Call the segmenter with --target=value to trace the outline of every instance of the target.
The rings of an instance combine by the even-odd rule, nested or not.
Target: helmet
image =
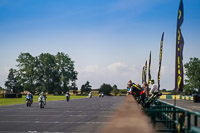
[[[130,79],[128,82],[128,85],[131,85],[132,83],[132,81]]]

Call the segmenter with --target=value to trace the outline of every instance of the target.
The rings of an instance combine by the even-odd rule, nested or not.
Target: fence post
[[[176,109],[174,105],[173,108],[173,130],[177,129],[176,128],[176,122],[175,124],[176,118]],[[172,131],[175,133],[176,133],[176,131]]]
[[[194,124],[197,128],[198,123],[198,119],[196,118],[198,118],[195,114],[194,123]]]
[[[189,113],[187,113],[188,118],[187,121],[187,130],[190,130],[191,126],[191,114]]]
[[[183,131],[183,127],[185,120],[185,113],[183,112],[181,113],[179,113],[178,116],[179,116],[178,119],[178,128],[177,126],[178,129],[178,133],[182,133]]]

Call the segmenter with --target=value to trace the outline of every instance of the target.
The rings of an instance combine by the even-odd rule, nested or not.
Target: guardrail
[[[200,113],[185,109],[186,108],[182,108],[160,100],[158,100],[154,102],[154,104],[149,109],[145,109],[145,112],[150,116],[153,123],[153,127],[156,128],[156,123],[162,123],[168,128],[164,129],[158,130],[160,132],[185,133],[200,133]]]

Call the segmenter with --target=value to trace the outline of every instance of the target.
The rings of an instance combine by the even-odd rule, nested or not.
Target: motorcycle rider
[[[68,91],[66,94],[66,101],[69,101],[70,97],[70,95]]]
[[[104,93],[102,91],[101,95],[102,99],[104,97]]]
[[[40,101],[40,98],[44,99],[44,105],[46,105],[46,98],[47,98],[45,94],[43,93],[45,92],[42,92],[39,94],[38,101]]]
[[[132,83],[131,79],[130,81],[129,79],[128,86],[127,88],[131,89],[129,91],[131,90],[131,92],[127,94],[132,94],[134,97],[135,95],[135,97],[139,103],[142,102],[144,102],[145,96],[144,89],[142,88],[141,87],[139,84]]]
[[[92,92],[90,90],[89,94],[89,98],[92,98]]]
[[[32,104],[32,97],[30,92],[28,92],[26,96],[26,101],[30,100]]]

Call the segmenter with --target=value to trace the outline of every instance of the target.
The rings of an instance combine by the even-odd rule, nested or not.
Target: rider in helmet
[[[44,103],[46,106],[46,100],[47,98],[44,92],[41,92],[39,95],[39,97],[44,97],[44,101],[45,99]]]
[[[144,89],[142,88],[141,87],[139,84],[132,83],[131,79],[128,83],[128,87],[130,88],[132,95],[136,97],[136,100],[137,98],[139,103],[142,101],[144,101],[145,97]]]
[[[29,91],[26,96],[26,100],[29,100],[27,99],[31,100],[32,98],[31,93]]]

